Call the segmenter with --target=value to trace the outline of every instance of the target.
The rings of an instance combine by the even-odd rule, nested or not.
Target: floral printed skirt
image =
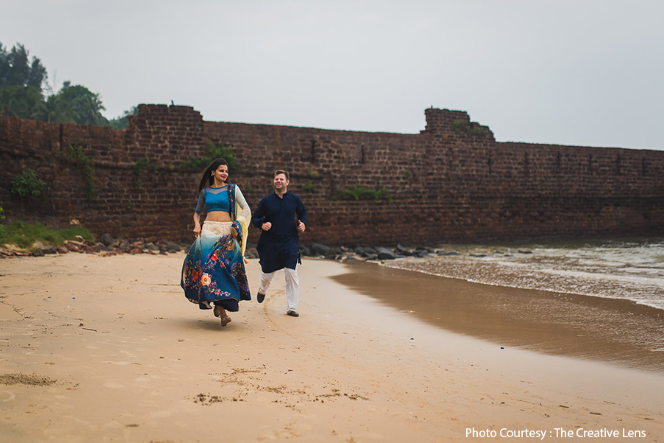
[[[181,286],[184,290],[185,296],[190,302],[198,304],[200,309],[211,309],[213,304],[222,306],[225,310],[234,312],[239,310],[239,300],[251,300],[251,298],[242,254],[239,242],[231,237],[231,227],[241,230],[239,223],[205,221],[200,234],[191,246],[183,264]]]

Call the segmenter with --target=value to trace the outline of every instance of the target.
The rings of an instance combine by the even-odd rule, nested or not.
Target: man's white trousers
[[[295,269],[284,268],[286,289],[287,307],[287,312],[296,311],[297,309],[299,297],[299,280],[297,272],[297,264]],[[267,291],[277,271],[270,273],[261,273],[261,278],[259,290],[262,294],[267,294]]]

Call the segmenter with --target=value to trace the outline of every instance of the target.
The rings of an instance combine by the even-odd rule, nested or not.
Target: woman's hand
[[[239,234],[238,233],[236,229],[237,228],[232,227],[231,230],[231,234],[232,238],[237,238]]]

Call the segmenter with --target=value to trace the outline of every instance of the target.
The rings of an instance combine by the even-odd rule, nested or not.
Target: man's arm
[[[301,199],[301,198],[298,197],[298,202],[296,210],[297,215],[299,220],[306,225],[307,223],[307,213],[306,208],[303,203]]]
[[[303,203],[301,199],[298,195],[298,200],[296,209],[296,213],[299,221],[302,225],[301,227],[298,223],[298,227],[297,227],[300,232],[304,232],[306,224],[307,224],[307,213],[306,208]]]
[[[265,214],[265,206],[264,199],[262,199],[259,204],[259,205],[257,209],[252,216],[251,221],[252,225],[260,229],[261,229],[263,222],[263,221]]]

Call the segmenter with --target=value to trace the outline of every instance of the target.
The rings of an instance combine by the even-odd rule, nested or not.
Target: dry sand
[[[0,442],[240,442],[286,440],[309,442],[352,442],[533,441],[541,438],[501,436],[541,429],[545,441],[664,441],[664,374],[507,347],[436,328],[408,313],[356,292],[330,278],[346,271],[346,266],[328,261],[306,260],[300,269],[301,297],[299,318],[286,317],[283,277],[277,276],[265,303],[245,302],[224,329],[210,311],[202,311],[185,300],[178,285],[183,255],[103,257],[72,253],[64,256],[0,260]],[[247,265],[253,291],[257,286],[260,266],[255,259]],[[585,431],[600,435],[608,430],[619,437],[580,437]],[[493,437],[467,436],[467,429],[497,434]]]

